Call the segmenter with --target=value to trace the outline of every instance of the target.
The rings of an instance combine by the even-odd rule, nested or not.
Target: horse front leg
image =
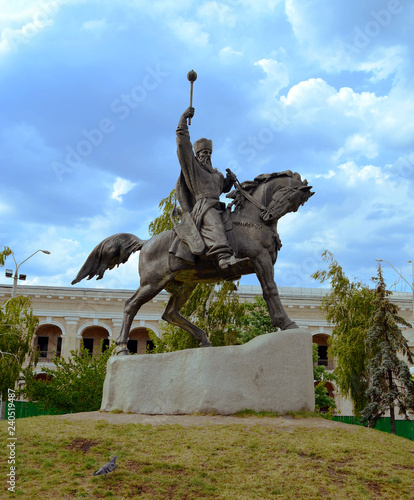
[[[256,274],[258,278],[262,288],[263,297],[267,305],[269,312],[272,326],[278,327],[282,330],[298,328],[298,325],[288,317],[281,302],[277,287],[274,278],[274,268],[269,254],[263,253],[253,262]]]

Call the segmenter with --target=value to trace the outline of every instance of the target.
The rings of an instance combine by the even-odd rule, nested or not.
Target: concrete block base
[[[312,338],[310,332],[304,329],[294,329],[262,335],[243,345],[193,349],[161,354],[111,357],[108,362],[101,411],[121,410],[127,412],[147,414],[174,414],[213,413],[228,415],[247,409],[258,411],[275,411],[282,413],[304,410],[313,411],[315,406],[312,355]]]

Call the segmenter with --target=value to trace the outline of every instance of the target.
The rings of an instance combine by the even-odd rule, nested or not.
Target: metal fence
[[[395,425],[396,435],[400,436],[414,441],[414,421],[399,420],[395,420]],[[385,432],[391,433],[390,418],[388,417],[383,417],[378,420],[376,424],[375,429]],[[352,416],[342,416],[338,415],[333,417],[333,421],[338,421],[350,424],[364,426],[356,417]]]
[[[23,418],[44,415],[56,415],[65,413],[66,412],[50,409],[46,410],[46,409],[41,408],[39,404],[37,403],[21,401],[14,401],[14,409],[13,407],[14,414],[14,418]],[[8,421],[9,411],[9,404],[7,401],[5,411],[5,415],[4,419]]]

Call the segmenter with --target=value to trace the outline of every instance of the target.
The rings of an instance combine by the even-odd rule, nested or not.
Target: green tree
[[[366,394],[369,402],[366,407],[361,413],[362,419],[371,427],[375,427],[376,421],[389,410],[391,427],[391,433],[395,434],[395,407],[408,421],[407,410],[414,410],[414,382],[411,378],[408,365],[399,355],[405,355],[409,363],[413,364],[414,360],[409,348],[407,341],[403,335],[399,325],[412,326],[399,316],[397,307],[389,301],[388,296],[392,294],[386,288],[382,273],[381,266],[378,266],[376,281],[375,297],[373,302],[374,310],[370,320],[370,326],[367,332],[367,340],[369,348],[373,355],[368,364],[369,378]]]
[[[242,325],[242,320],[244,312],[244,304],[240,304],[238,296],[235,292],[234,284],[226,281],[221,281],[215,284],[198,284],[181,310],[181,314],[200,328],[206,331],[213,346],[228,345],[235,344]],[[154,345],[153,353],[167,352],[198,347],[197,343],[190,333],[165,322],[162,328],[162,335],[159,339],[155,334],[149,333]],[[155,235],[173,228],[173,219],[175,223],[179,222],[181,210],[176,208],[176,195],[174,189],[167,197],[162,199],[159,205],[160,215],[149,226],[149,232],[151,236]]]
[[[317,365],[318,357],[318,345],[313,342],[313,360],[314,366],[313,373],[315,382],[318,382],[315,388],[315,407],[317,411],[323,408],[327,408],[332,409],[336,408],[336,404],[335,400],[328,395],[328,391],[325,384],[327,381],[331,381],[336,382],[337,378],[333,373],[326,371],[325,366],[322,365],[320,366]]]
[[[53,369],[46,368],[46,380],[36,380],[33,371],[33,365],[29,365],[24,371],[25,387],[22,392],[29,400],[38,402],[45,409],[55,409],[66,413],[71,412],[78,412],[95,411],[99,409],[101,404],[107,363],[110,356],[114,354],[117,345],[113,344],[102,353],[95,353],[91,356],[88,350],[82,346],[79,353],[73,350],[69,359],[56,357],[52,360],[57,368]],[[101,341],[101,352],[104,343]]]
[[[334,372],[337,377],[337,385],[342,395],[350,398],[353,404],[354,414],[358,417],[368,403],[366,392],[368,388],[369,380],[368,362],[372,355],[370,347],[367,342],[366,333],[369,327],[370,318],[374,309],[373,299],[375,294],[369,287],[357,281],[350,281],[344,273],[342,268],[334,259],[330,252],[326,251],[322,255],[323,260],[328,263],[328,270],[319,270],[311,276],[322,283],[329,281],[332,290],[324,297],[321,307],[329,324],[333,325],[332,335],[329,340],[329,353],[336,358],[336,367]]]
[[[277,331],[277,327],[272,326],[271,321],[266,302],[262,296],[256,296],[253,301],[253,302],[245,304],[245,316],[243,322],[243,327],[238,337],[238,343],[243,344],[248,342],[257,336],[272,332]]]
[[[194,324],[208,333],[209,339],[213,346],[233,345],[237,343],[237,338],[244,323],[244,316],[245,304],[240,303],[233,283],[225,281],[216,284],[198,284],[181,310],[181,314]],[[168,323],[163,323],[161,338],[150,332],[150,336],[154,344],[153,353],[167,352],[198,347],[198,343],[191,334]]]
[[[3,402],[7,397],[8,389],[14,389],[17,381],[19,380],[23,364],[28,354],[32,349],[32,342],[34,333],[38,325],[38,318],[34,316],[31,307],[31,301],[26,297],[18,296],[8,300],[0,307],[0,389]]]
[[[27,297],[17,296],[6,301],[0,307],[0,394],[3,402],[7,399],[8,389],[15,389],[16,383],[20,378],[22,367],[27,355],[32,350],[32,342],[34,333],[38,325],[38,318],[34,316],[31,307],[31,302]],[[4,266],[6,259],[12,252],[9,247],[4,247],[0,254],[0,267]]]
[[[180,210],[176,204],[176,196],[175,189],[173,189],[168,196],[162,199],[159,204],[159,210],[161,214],[149,224],[149,233],[152,237],[160,233],[168,230],[173,229],[173,219],[175,223],[179,222],[180,218]]]

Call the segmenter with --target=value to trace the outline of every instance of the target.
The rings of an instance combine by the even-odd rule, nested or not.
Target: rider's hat
[[[211,151],[212,153],[213,145],[212,141],[205,138],[202,138],[194,142],[194,149],[196,156],[198,153],[198,152],[204,149],[207,149]]]

